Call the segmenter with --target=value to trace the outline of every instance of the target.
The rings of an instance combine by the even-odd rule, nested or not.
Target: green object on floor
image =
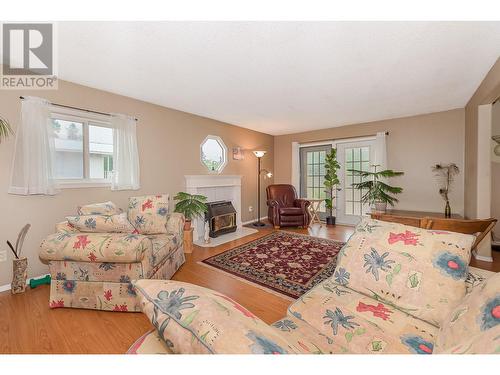
[[[51,276],[49,275],[47,275],[43,277],[38,279],[33,279],[35,278],[30,279],[29,284],[32,289],[40,285],[46,284],[50,285],[51,280]]]

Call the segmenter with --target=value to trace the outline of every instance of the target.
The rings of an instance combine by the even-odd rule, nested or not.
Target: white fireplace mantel
[[[186,192],[190,194],[198,194],[206,196],[209,202],[224,200],[231,201],[236,211],[236,223],[238,228],[242,227],[241,216],[241,175],[185,175],[185,182]],[[200,217],[195,220],[193,220],[192,225],[194,229],[193,234],[195,242],[204,236],[204,220]]]

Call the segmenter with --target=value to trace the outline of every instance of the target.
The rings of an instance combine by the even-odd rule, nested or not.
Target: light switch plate
[[[0,250],[0,262],[4,262],[7,261],[7,255],[6,250]]]

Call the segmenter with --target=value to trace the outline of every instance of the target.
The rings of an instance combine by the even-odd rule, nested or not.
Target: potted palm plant
[[[335,225],[336,218],[333,216],[334,202],[335,197],[334,192],[336,190],[336,186],[340,183],[337,174],[337,170],[340,169],[340,165],[337,160],[336,156],[337,150],[333,147],[330,152],[326,155],[325,162],[325,170],[324,185],[326,188],[325,192],[329,195],[327,197],[325,200],[325,206],[327,209],[329,214],[326,218],[327,225]]]
[[[1,116],[0,117],[0,143],[4,140],[8,138],[9,135],[13,134],[12,128],[7,120]]]
[[[352,184],[353,187],[361,191],[361,202],[365,204],[367,203],[371,206],[375,206],[375,210],[381,212],[385,212],[388,204],[392,206],[399,201],[394,195],[399,194],[404,190],[400,187],[391,186],[381,180],[384,179],[403,175],[405,172],[400,172],[389,169],[378,171],[377,170],[378,165],[373,165],[374,172],[367,171],[363,171],[352,169],[349,170],[356,176],[361,176],[361,182]]]
[[[192,219],[199,217],[203,217],[206,212],[208,211],[206,203],[207,197],[202,195],[195,195],[184,192],[178,192],[174,198],[177,202],[174,209],[175,212],[182,213],[185,217],[185,223],[184,230],[189,230],[191,226]]]

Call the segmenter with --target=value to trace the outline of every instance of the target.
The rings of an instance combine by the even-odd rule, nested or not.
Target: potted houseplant
[[[397,198],[392,195],[399,194],[404,190],[400,187],[391,186],[381,180],[384,179],[403,175],[405,172],[399,172],[388,169],[387,170],[377,171],[378,165],[373,165],[374,172],[351,169],[349,171],[353,172],[354,175],[361,176],[361,182],[352,184],[353,187],[361,191],[362,196],[361,198],[361,202],[370,204],[370,206],[375,206],[375,210],[381,212],[385,212],[387,208],[387,204],[394,206],[394,203],[398,202]]]
[[[185,217],[185,223],[184,230],[189,230],[191,227],[191,222],[193,218],[199,217],[203,217],[207,211],[207,207],[206,203],[207,197],[202,195],[194,195],[184,192],[178,192],[174,199],[174,200],[178,201],[175,206],[174,212],[182,213]]]
[[[340,169],[340,165],[337,160],[336,156],[337,150],[333,147],[330,152],[326,155],[325,162],[325,170],[324,185],[326,188],[327,197],[325,200],[325,206],[328,211],[328,216],[326,217],[326,221],[327,225],[335,225],[336,218],[333,216],[334,202],[335,196],[334,191],[339,183],[339,180],[337,174],[337,170]]]
[[[439,187],[439,193],[446,202],[445,207],[445,217],[450,219],[451,215],[451,208],[449,202],[449,193],[451,190],[451,186],[454,180],[455,176],[459,174],[459,170],[458,166],[454,162],[449,164],[437,164],[432,167],[432,169],[438,181]]]
[[[7,120],[1,116],[0,117],[0,143],[4,140],[8,138],[9,135],[13,134],[12,128]]]

